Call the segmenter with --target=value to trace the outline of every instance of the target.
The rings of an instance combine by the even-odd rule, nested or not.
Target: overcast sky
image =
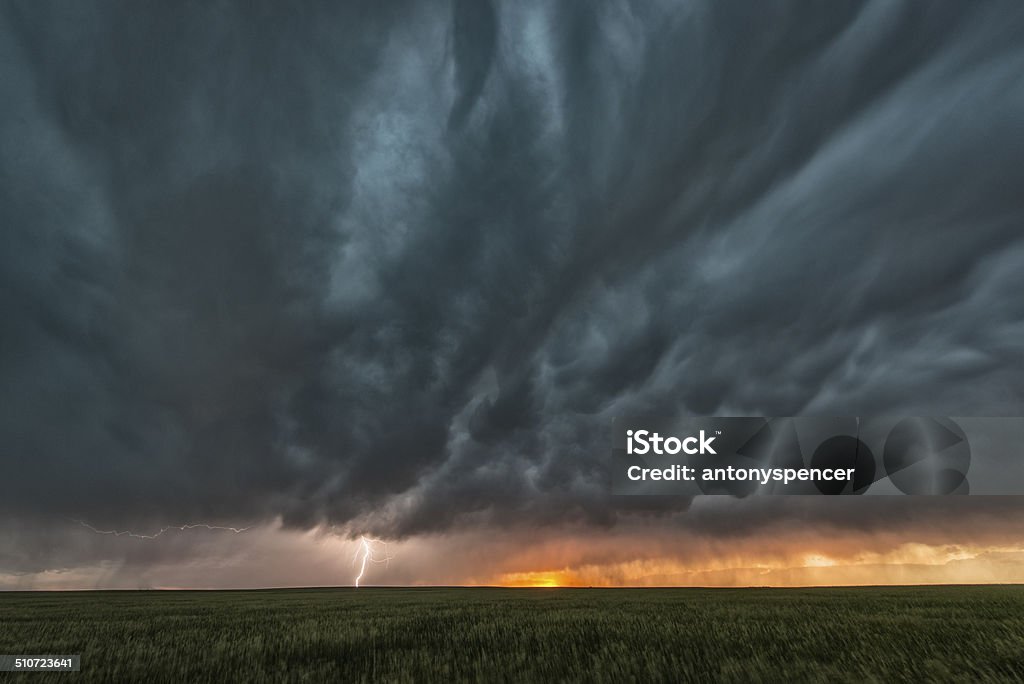
[[[0,579],[27,587],[45,571],[78,572],[113,563],[158,584],[181,562],[211,554],[210,533],[176,534],[172,543],[96,536],[72,520],[102,529],[142,529],[201,522],[254,527],[259,534],[230,536],[252,552],[267,536],[365,532],[412,546],[427,539],[511,553],[512,540],[588,539],[595,554],[629,529],[682,556],[695,539],[741,538],[765,551],[765,530],[823,546],[836,529],[900,544],[1019,540],[1024,501],[917,499],[615,502],[608,494],[611,417],[624,415],[1024,415],[1024,6],[1019,1],[205,3],[7,2],[0,5]],[[446,566],[424,541],[415,557],[431,570],[421,577],[407,564],[396,581],[460,581],[478,574],[471,562]]]

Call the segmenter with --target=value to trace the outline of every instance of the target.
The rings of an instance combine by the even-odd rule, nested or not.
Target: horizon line
[[[353,585],[310,585],[220,588],[164,587],[139,588],[23,589],[0,589],[0,593],[53,593],[150,592],[225,592],[270,591],[337,590],[396,589],[492,589],[515,590],[664,590],[782,590],[831,589],[909,588],[932,587],[973,587],[1024,586],[1024,582],[937,582],[933,583],[875,584],[768,585],[739,585],[735,586],[713,585],[604,585],[588,586],[578,585],[554,586],[485,585],[467,584],[367,585],[357,587]]]

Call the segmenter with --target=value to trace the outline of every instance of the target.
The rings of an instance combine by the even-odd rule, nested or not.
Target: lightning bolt
[[[73,519],[72,521],[96,534],[118,537],[124,536],[144,540],[155,540],[171,530],[186,531],[194,529],[202,529],[214,531],[225,531],[237,534],[251,530],[252,526],[240,527],[213,525],[205,523],[192,523],[181,525],[167,525],[150,534],[138,533],[131,530],[100,529],[80,519]],[[360,541],[353,558],[353,565],[359,562],[359,572],[355,579],[355,587],[359,588],[361,582],[366,573],[368,564],[373,563],[388,565],[393,558],[389,553],[387,541],[360,536]]]
[[[118,537],[125,536],[140,539],[152,540],[159,537],[169,530],[174,530],[185,531],[195,529],[217,530],[222,531],[229,531],[236,534],[244,532],[253,528],[249,527],[242,527],[240,528],[199,523],[180,525],[169,525],[161,528],[153,534],[142,534],[133,532],[129,530],[101,530],[81,520],[75,520],[73,521],[97,534],[108,535]]]
[[[387,566],[393,557],[389,554],[386,542],[361,536],[360,541],[353,558],[353,565],[360,560],[360,552],[362,555],[359,572],[355,579],[355,587],[359,589],[360,583],[365,574],[368,563],[383,563]],[[384,555],[380,557],[375,553],[375,549],[380,549],[381,547]]]

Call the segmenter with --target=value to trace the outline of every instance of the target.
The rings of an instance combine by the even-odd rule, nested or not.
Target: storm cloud
[[[212,3],[162,4],[6,2],[0,11],[0,457],[4,486],[0,513],[18,521],[77,518],[108,525],[284,520],[285,526],[349,525],[391,537],[502,525],[612,525],[625,516],[651,515],[725,534],[770,520],[841,517],[828,501],[719,504],[734,514],[679,516],[687,500],[622,503],[608,497],[611,417],[631,414],[804,415],[1022,415],[1024,398],[1024,6],[1017,2],[677,2],[450,3]],[[917,509],[930,519],[1016,510],[1016,503],[978,501]],[[908,501],[857,504],[880,525]]]

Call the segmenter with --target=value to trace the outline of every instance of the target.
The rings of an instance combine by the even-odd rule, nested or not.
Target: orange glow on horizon
[[[918,529],[879,532],[778,528],[757,534],[721,538],[640,525],[603,529],[557,529],[541,534],[511,530],[504,534],[470,532],[389,540],[392,563],[373,568],[372,584],[398,586],[491,586],[553,588],[566,587],[765,587],[1024,583],[1024,526],[1010,515],[994,523],[990,518]],[[220,539],[213,546],[180,547],[191,556],[174,553],[136,566],[115,560],[139,546],[141,540],[102,538],[112,559],[70,568],[60,567],[19,574],[0,574],[0,589],[21,590],[179,588],[250,588],[349,585],[359,568],[352,564],[359,542],[328,530],[296,531],[275,525]]]
[[[546,588],[551,588],[576,586],[564,572],[521,572],[519,573],[508,573],[502,576],[500,581],[495,583],[500,586],[511,587]]]
[[[679,558],[650,558],[604,564],[590,564],[558,569],[546,568],[502,573],[482,583],[510,587],[609,587],[680,586],[733,587],[764,586],[768,587],[1018,583],[1024,581],[1024,546],[971,548],[955,545],[905,544],[888,552],[864,552],[845,557],[834,557],[822,552],[809,552],[786,558],[741,557],[723,561],[689,563]]]

